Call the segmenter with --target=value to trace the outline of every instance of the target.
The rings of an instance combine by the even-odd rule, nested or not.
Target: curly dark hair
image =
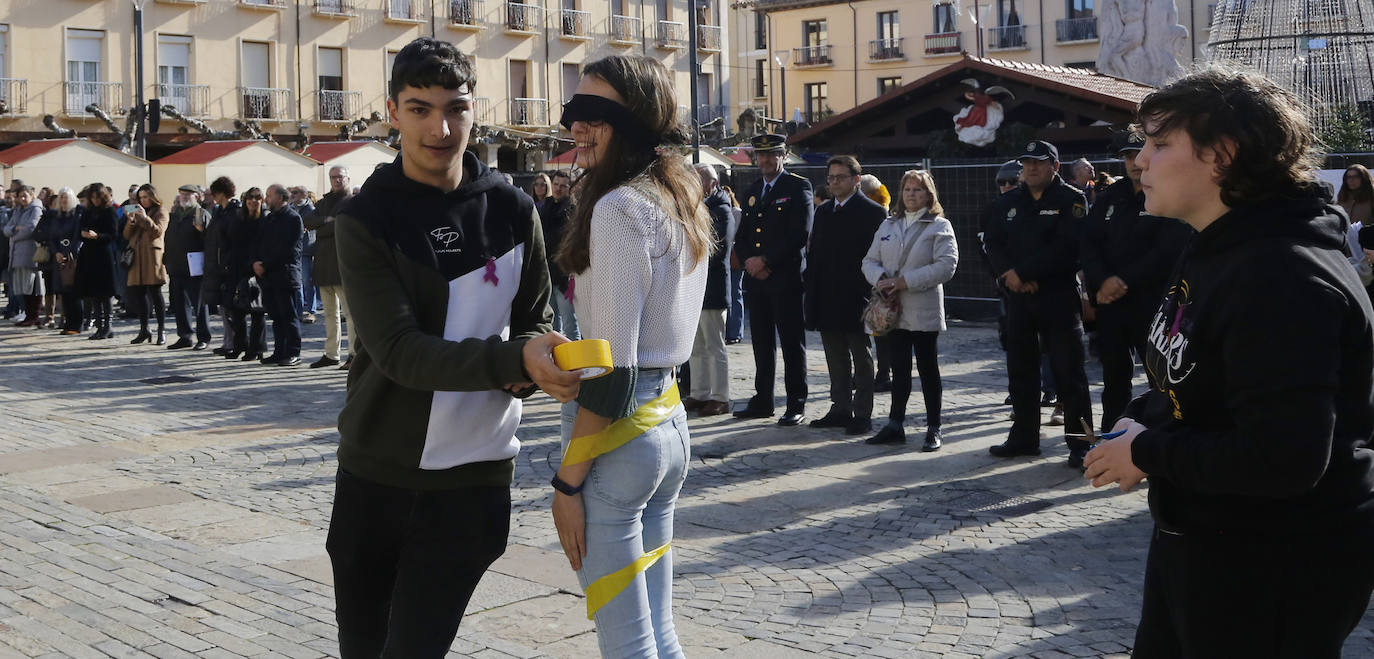
[[[458,50],[454,44],[428,37],[422,37],[414,40],[399,51],[393,64],[388,92],[391,99],[396,101],[400,92],[408,86],[420,89],[433,86],[454,90],[466,84],[469,91],[475,93],[476,78],[472,59]]]
[[[1209,65],[1146,96],[1136,112],[1142,131],[1149,136],[1165,135],[1181,128],[1189,136],[1199,156],[1205,149],[1215,149],[1219,156],[1217,168],[1222,201],[1229,207],[1248,205],[1291,194],[1316,184],[1315,136],[1302,103],[1296,96],[1260,74],[1217,65]]]
[[[212,194],[217,193],[221,194],[228,198],[234,197],[237,189],[232,180],[226,176],[220,176],[211,183],[209,189]]]

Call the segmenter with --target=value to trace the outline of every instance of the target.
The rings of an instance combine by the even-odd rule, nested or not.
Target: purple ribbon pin
[[[485,267],[485,273],[483,277],[483,282],[489,282],[493,285],[499,285],[499,279],[496,273],[496,263],[493,257],[489,259]]]
[[[568,286],[566,291],[564,294],[565,299],[570,302],[574,301],[575,278],[571,276],[569,276]]]

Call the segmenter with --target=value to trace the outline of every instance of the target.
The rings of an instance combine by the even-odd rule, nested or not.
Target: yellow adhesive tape
[[[585,339],[557,345],[553,350],[553,357],[557,366],[566,371],[580,371],[581,379],[585,380],[600,377],[610,373],[613,367],[610,343],[603,339]]]
[[[635,577],[652,566],[668,552],[672,541],[640,556],[629,565],[617,571],[599,578],[585,589],[588,620],[592,620],[596,612],[610,601],[632,583]]]
[[[670,418],[680,403],[680,395],[678,387],[675,382],[663,394],[639,407],[631,416],[616,421],[600,432],[571,439],[562,461],[563,464],[578,464],[614,450]]]

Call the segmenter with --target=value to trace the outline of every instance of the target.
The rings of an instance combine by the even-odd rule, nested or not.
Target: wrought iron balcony
[[[483,14],[483,0],[449,0],[449,16],[451,25],[460,27],[465,26],[477,27]]]
[[[209,115],[209,85],[175,84],[158,84],[155,88],[156,96],[164,107],[169,106],[185,116],[192,117],[205,117]]]
[[[925,54],[930,55],[956,54],[962,51],[960,32],[949,32],[945,33],[937,33],[925,35]]]
[[[562,9],[560,15],[560,36],[580,39],[588,37],[589,32],[590,12],[580,10]]]
[[[342,90],[319,90],[318,98],[317,118],[321,121],[349,121],[361,115],[362,98],[361,92]]]
[[[347,18],[356,15],[356,13],[353,0],[315,0],[314,5],[314,14],[318,16]]]
[[[94,104],[109,114],[126,114],[121,82],[63,82],[65,98],[64,110],[67,115],[88,115],[92,113],[86,108]]]
[[[907,59],[902,45],[905,38],[894,38],[892,39],[885,39],[873,40],[869,42],[870,47],[869,58],[875,61],[898,60]],[[958,40],[956,31],[954,40],[957,53]]]
[[[677,49],[684,48],[686,44],[686,28],[684,24],[679,22],[659,20],[657,24],[656,44],[658,48],[665,49]]]
[[[286,0],[239,0],[239,5],[243,7],[255,9],[282,10],[286,8],[287,4]]]
[[[641,42],[642,37],[641,18],[619,15],[613,15],[610,20],[610,41],[615,44],[624,45],[635,45]]]
[[[281,88],[269,88],[239,87],[240,109],[240,117],[247,119],[264,119],[283,120],[291,118],[294,101],[291,89]]]
[[[1056,20],[1056,32],[1057,42],[1060,43],[1098,40],[1098,18],[1093,16],[1078,18]]]
[[[425,21],[424,10],[425,4],[424,0],[387,0],[386,9],[386,17],[388,21],[408,23],[418,23]]]
[[[1010,25],[998,27],[989,28],[987,37],[988,41],[985,45],[988,50],[1025,50],[1030,48],[1026,33],[1026,25]]]
[[[507,31],[532,33],[540,29],[541,8],[536,5],[513,2],[506,2],[506,27]]]
[[[721,52],[722,36],[722,31],[720,26],[708,25],[698,25],[697,30],[697,48],[703,51],[714,52]]]
[[[825,66],[833,65],[833,61],[830,54],[831,45],[827,44],[809,46],[795,49],[795,66],[800,67]]]
[[[477,125],[490,125],[492,123],[491,104],[491,99],[487,97],[475,97],[473,103],[474,120]]]
[[[513,98],[510,102],[510,125],[517,126],[548,126],[548,100],[541,98]]]
[[[14,78],[0,78],[0,116],[14,116],[27,114],[27,80]]]

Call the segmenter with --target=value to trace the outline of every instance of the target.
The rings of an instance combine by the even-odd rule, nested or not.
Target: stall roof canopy
[[[83,138],[69,138],[63,139],[37,140],[26,142],[4,150],[0,151],[0,164],[14,166],[64,146],[76,144],[82,147],[98,149],[126,159],[132,164],[146,166],[147,162],[137,157]]]
[[[314,159],[297,153],[279,145],[261,140],[227,140],[225,141],[206,141],[152,162],[157,165],[204,165],[251,146],[261,144],[272,147],[314,164],[319,164]]]
[[[961,59],[872,100],[798,132],[789,138],[789,143],[801,146],[814,146],[809,142],[832,142],[827,134],[842,133],[883,118],[911,113],[914,102],[931,98],[932,92],[947,92],[966,78],[980,79],[986,84],[1002,84],[1034,91],[1039,97],[1034,101],[1045,105],[1051,97],[1058,98],[1078,116],[1111,123],[1127,121],[1138,105],[1154,88],[1148,85],[1106,75],[1091,70],[978,57],[965,54]],[[958,95],[946,95],[941,101],[947,103]],[[1028,100],[1018,93],[1018,103]]]
[[[310,143],[304,151],[304,155],[323,163],[348,154],[365,147],[379,143],[373,140],[363,140],[359,141],[319,142]],[[393,151],[390,147],[385,147]]]

